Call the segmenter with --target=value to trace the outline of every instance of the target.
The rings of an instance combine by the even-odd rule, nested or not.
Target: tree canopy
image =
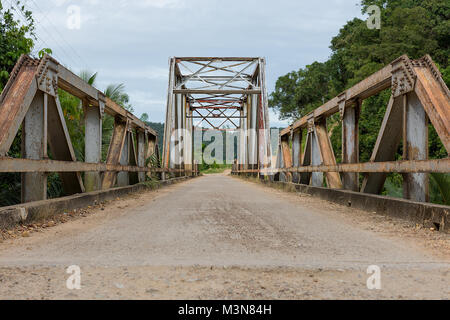
[[[314,62],[297,71],[293,71],[281,77],[277,80],[274,92],[270,96],[269,106],[279,111],[281,119],[295,120],[309,112],[326,101],[370,75],[403,54],[407,54],[410,58],[417,59],[428,53],[440,67],[446,82],[449,83],[450,77],[449,59],[450,55],[450,2],[446,0],[378,0],[374,1],[362,0],[361,4],[363,14],[372,3],[381,7],[381,30],[369,29],[363,20],[356,18],[346,23],[332,39],[330,44],[331,54],[329,59],[324,62]]]
[[[15,19],[13,11],[9,8],[4,8],[0,0],[0,92],[2,91],[14,66],[21,55],[30,53],[34,45],[35,36],[34,31],[35,27],[33,18],[31,12],[26,10],[23,6],[20,6],[20,1],[16,1],[20,10],[20,14],[24,16],[26,20],[26,24],[22,24],[17,20]]]

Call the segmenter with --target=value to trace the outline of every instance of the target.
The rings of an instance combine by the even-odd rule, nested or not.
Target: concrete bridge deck
[[[7,240],[0,244],[0,299],[11,298],[91,298],[95,299],[116,298],[238,298],[276,299],[285,298],[450,298],[450,235],[412,227],[406,222],[389,219],[337,205],[308,196],[284,192],[233,177],[219,174],[200,177],[155,191],[149,191],[127,197],[90,210],[88,215],[51,228],[39,229],[28,237]],[[77,264],[81,269],[81,290],[67,290],[66,285],[66,267]],[[369,265],[378,265],[381,269],[382,290],[367,290],[366,281],[369,276],[366,271]]]

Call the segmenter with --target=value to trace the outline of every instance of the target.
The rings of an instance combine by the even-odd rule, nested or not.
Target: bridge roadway
[[[89,210],[88,216],[73,219],[66,223],[34,232],[30,236],[6,240],[0,244],[0,298],[74,299],[147,298],[151,299],[178,298],[294,299],[329,298],[388,298],[450,298],[450,237],[445,234],[413,227],[404,222],[346,208],[307,196],[289,193],[222,174],[201,177],[158,190],[132,195]],[[78,265],[81,269],[81,290],[68,290],[66,286],[68,265]],[[366,285],[368,265],[378,265],[381,269],[381,290],[369,290]]]

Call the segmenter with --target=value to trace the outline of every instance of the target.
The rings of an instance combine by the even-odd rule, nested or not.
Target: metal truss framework
[[[172,57],[169,62],[170,67],[164,142],[163,162],[165,168],[174,167],[170,160],[170,155],[175,147],[171,143],[173,132],[178,129],[183,129],[189,131],[192,137],[195,129],[203,130],[210,129],[225,131],[226,130],[269,129],[269,121],[266,89],[265,84],[265,62],[263,58],[236,57]],[[270,154],[270,138],[268,134],[261,134],[247,139],[241,139],[239,150],[248,150],[247,144],[255,148],[255,156],[252,162],[256,167]],[[193,146],[188,143],[184,146],[184,150],[189,150],[183,155],[182,166],[189,168],[193,163]],[[248,162],[248,155],[241,154],[239,163]]]
[[[20,58],[12,72],[9,80],[0,97],[0,172],[22,172],[22,202],[27,202],[47,199],[47,173],[58,172],[63,184],[64,191],[67,195],[133,184],[144,181],[150,172],[161,172],[165,170],[146,165],[146,160],[153,156],[159,163],[159,155],[156,132],[132,114],[107,97],[100,91],[85,82],[48,55],[39,60],[24,55]],[[58,90],[63,90],[80,99],[84,115],[85,139],[85,162],[78,161],[75,155],[59,98]],[[114,118],[114,128],[107,155],[106,162],[102,162],[101,156],[102,144],[102,122],[105,112]],[[9,158],[8,152],[21,127],[22,158]],[[51,160],[47,151],[50,150]],[[83,178],[80,172],[85,172]]]
[[[398,172],[403,174],[403,190],[405,199],[422,202],[428,201],[429,172],[450,173],[450,159],[428,160],[428,123],[434,127],[447,152],[450,153],[450,93],[438,69],[428,55],[418,60],[411,60],[404,55],[385,67],[308,114],[282,131],[278,149],[276,169],[259,170],[243,169],[235,165],[232,171],[236,174],[273,174],[272,179],[322,187],[325,181],[327,188],[344,189],[375,194],[381,194],[388,173]],[[391,96],[371,158],[369,163],[359,163],[359,131],[358,126],[360,110],[363,100],[390,87]],[[337,164],[327,128],[327,118],[339,112],[342,125],[342,163]],[[403,144],[403,161],[394,161],[401,140]],[[360,184],[359,173],[364,175]],[[306,140],[301,139],[306,133]]]

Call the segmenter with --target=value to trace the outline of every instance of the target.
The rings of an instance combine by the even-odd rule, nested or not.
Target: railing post
[[[428,119],[425,111],[415,92],[410,92],[410,93],[403,95],[404,117],[404,135],[403,140],[404,152],[403,156],[404,160],[428,160]],[[428,180],[428,174],[424,173],[408,173],[404,175],[404,198],[420,202],[424,202],[428,201],[428,193],[429,189]]]
[[[282,163],[282,168],[291,168],[292,166],[291,152],[289,146],[289,136],[284,136],[286,137],[281,137],[281,143]],[[291,182],[292,180],[292,174],[290,173],[284,173],[283,175],[286,182]]]
[[[359,128],[358,124],[359,120],[359,110],[360,104],[358,101],[353,107],[347,108],[345,106],[345,96],[339,103],[339,106],[342,123],[342,163],[359,163]],[[344,189],[355,191],[359,191],[359,173],[343,173],[342,176]]]
[[[127,137],[128,120],[124,121],[117,117],[114,120],[114,129],[112,137],[110,143],[107,157],[106,164],[111,164],[115,165],[119,164],[120,159],[123,152],[123,146],[125,141]],[[107,189],[112,188],[117,180],[117,172],[104,172],[102,179],[102,189]]]
[[[240,112],[241,120],[240,118],[239,138],[238,159],[236,169],[241,170],[245,169],[248,163],[248,159],[249,159],[248,155],[249,151],[248,142],[248,120],[247,115],[249,107],[249,102],[245,102]]]
[[[127,127],[127,130],[122,150],[122,153],[120,159],[120,165],[129,165],[129,158],[130,152],[129,150],[131,141],[130,137],[130,133]],[[117,174],[117,185],[120,187],[129,185],[129,173],[125,171],[122,171]]]
[[[84,106],[85,124],[85,162],[90,163],[101,163],[102,135],[102,113],[104,109],[104,101],[99,100],[99,107],[89,107],[89,103],[87,101],[83,101]],[[84,184],[87,192],[101,189],[101,178],[99,172],[86,172],[84,176]]]
[[[316,132],[314,115],[312,113],[308,121],[308,126],[310,149],[310,154],[311,158],[310,165],[317,166],[322,164],[320,149]],[[313,172],[311,175],[311,181],[310,183],[312,186],[321,187],[323,186],[323,172]]]
[[[46,156],[47,144],[47,107],[48,95],[38,90],[25,116],[22,127],[22,150],[23,158],[28,159],[40,160]],[[34,172],[32,173],[22,173],[22,202],[28,202],[41,200],[45,200],[47,197],[47,173]]]
[[[293,167],[299,167],[301,164],[302,152],[301,148],[302,132],[301,130],[297,130],[292,133],[292,157]],[[299,183],[300,179],[300,174],[298,173],[293,173],[292,181],[295,183]]]
[[[248,134],[249,132],[248,139],[248,157],[247,168],[244,167],[244,169],[258,169],[258,155],[257,142],[258,136],[257,131],[257,120],[258,106],[257,95],[252,94],[248,99],[250,103],[249,108],[249,123],[248,130],[249,128]],[[252,172],[251,176],[255,175]]]
[[[136,134],[137,142],[137,165],[140,167],[145,167],[145,134],[142,130],[138,130]],[[138,178],[139,182],[144,182],[146,178],[146,173],[144,172],[139,172],[138,174]]]

